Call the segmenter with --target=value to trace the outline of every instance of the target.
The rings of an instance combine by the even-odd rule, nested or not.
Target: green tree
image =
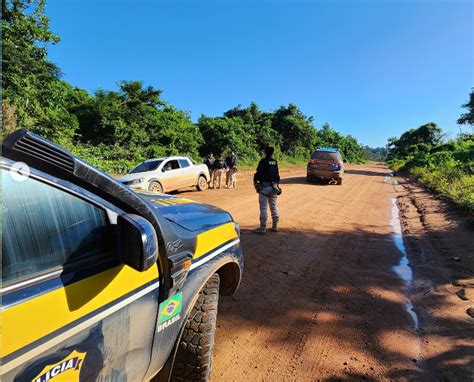
[[[362,146],[358,143],[357,139],[349,135],[344,137],[338,145],[338,147],[343,156],[346,161],[353,163],[361,163],[365,162],[368,158]]]
[[[235,151],[241,158],[254,159],[258,158],[257,148],[254,135],[252,133],[252,126],[244,122],[242,118],[238,117],[228,118],[230,117],[207,117],[203,115],[199,118],[198,125],[203,137],[204,142],[200,149],[203,156],[211,152],[216,156],[231,150]]]
[[[180,153],[197,157],[202,138],[199,130],[192,122],[188,113],[179,110],[161,100],[161,91],[150,86],[146,87],[139,81],[122,81],[118,83],[119,91],[110,91],[98,90],[92,98],[84,98],[82,102],[73,107],[80,124],[79,132],[81,141],[91,145],[104,144],[108,146],[123,147],[128,149],[127,151],[119,150],[121,155],[125,154],[125,159],[131,159],[152,156],[168,155]]]
[[[157,119],[157,124],[152,133],[152,141],[156,150],[156,145],[161,146],[164,151],[167,155],[176,154],[187,154],[197,159],[199,156],[199,150],[203,142],[203,138],[198,126],[192,123],[189,113],[179,110],[172,106],[167,106],[158,112]]]
[[[64,103],[73,87],[59,80],[61,72],[58,67],[47,59],[47,45],[59,42],[59,37],[49,30],[49,20],[44,12],[45,0],[2,0],[2,86],[3,92],[2,111],[11,117],[5,131],[10,132],[19,127],[25,127],[48,137],[64,143],[71,139],[78,122],[67,112],[67,107]]]
[[[59,37],[49,30],[49,20],[44,13],[45,1],[41,0],[36,1],[28,0],[2,0],[2,88],[7,95],[18,95],[27,93],[40,87],[45,83],[58,78],[60,74],[59,68],[47,59],[47,44],[59,42]]]
[[[403,158],[418,152],[425,153],[429,152],[432,147],[436,145],[442,140],[443,136],[442,130],[434,123],[433,122],[423,125],[416,129],[409,130],[403,133],[399,139],[393,137],[389,138],[388,149],[388,157],[389,159],[394,157]]]
[[[325,123],[317,133],[318,141],[318,146],[335,147],[340,151],[345,161],[355,163],[362,163],[368,158],[363,148],[352,135],[344,136],[330,127],[329,123]]]
[[[179,109],[161,99],[162,91],[139,81],[118,81],[118,90],[98,90],[92,95],[61,80],[61,73],[58,67],[47,58],[48,45],[59,43],[59,38],[50,30],[49,21],[45,13],[45,0],[2,0],[2,32],[3,36],[2,77],[3,98],[2,103],[3,131],[9,133],[20,127],[25,127],[55,142],[65,146],[75,153],[105,170],[122,173],[136,163],[148,158],[173,154],[187,154],[194,157],[212,151],[216,154],[234,149],[241,158],[250,162],[258,159],[260,149],[268,145],[274,146],[277,154],[287,158],[306,159],[319,144],[337,146],[350,161],[359,160],[362,150],[356,139],[350,136],[344,136],[333,130],[327,124],[317,133],[312,117],[308,117],[295,105],[282,106],[274,111],[262,111],[254,101],[246,108],[239,106],[225,112],[222,117],[201,116],[197,124],[193,124],[188,112]]]
[[[396,170],[406,171],[416,178],[419,182],[443,197],[449,199],[466,208],[467,211],[474,212],[474,134],[461,134],[455,139],[446,142],[442,140],[443,135],[439,127],[432,123],[416,129],[407,130],[399,139],[395,137],[390,138],[388,147],[389,151],[388,164]]]
[[[386,147],[378,147],[374,148],[367,146],[363,146],[364,154],[367,159],[378,162],[383,162],[386,160],[387,154],[388,152]]]
[[[318,139],[319,144],[322,146],[334,147],[338,148],[338,146],[342,139],[342,135],[333,129],[332,129],[328,123],[325,123],[317,133]]]
[[[254,135],[256,147],[260,150],[267,146],[273,146],[279,150],[282,144],[282,137],[277,131],[272,128],[272,123],[273,113],[262,112],[254,101],[246,108],[241,108],[241,105],[238,106],[224,113],[224,116],[228,118],[241,118],[244,123],[250,127],[249,132]]]
[[[295,104],[290,104],[286,107],[282,106],[274,112],[271,124],[272,129],[278,132],[282,139],[281,151],[285,153],[297,157],[307,157],[314,148],[317,142],[317,137],[316,130],[313,125],[313,118],[305,116],[299,108]]]
[[[474,125],[474,90],[470,92],[469,99],[469,101],[465,104],[461,106],[469,111],[466,113],[461,115],[457,122],[459,124],[465,124]]]

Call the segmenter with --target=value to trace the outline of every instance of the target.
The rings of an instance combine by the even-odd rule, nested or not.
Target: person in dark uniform
[[[222,155],[218,155],[220,156],[214,161],[213,166],[212,188],[216,189],[216,188],[220,190],[222,177],[227,167],[225,160],[222,157]]]
[[[211,172],[214,161],[214,158],[212,153],[209,153],[206,157],[204,161],[204,163],[208,168]]]
[[[215,160],[213,154],[211,153],[209,153],[206,158],[205,157],[204,163],[207,167],[208,168],[210,177],[209,182],[211,188],[213,187],[212,183],[213,171],[213,165]]]
[[[229,188],[236,187],[236,181],[237,163],[237,159],[236,155],[233,151],[229,153],[229,154],[225,159],[227,167],[226,180],[226,188]]]
[[[277,198],[281,191],[279,184],[280,179],[278,165],[277,161],[272,156],[274,151],[274,147],[266,147],[264,151],[266,156],[259,162],[254,178],[254,184],[259,196],[260,218],[260,227],[254,230],[255,233],[264,234],[266,230],[268,204],[270,208],[272,220],[272,226],[271,230],[274,232],[278,232],[278,224],[279,218],[277,206]]]

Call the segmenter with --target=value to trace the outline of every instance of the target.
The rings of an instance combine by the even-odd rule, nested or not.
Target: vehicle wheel
[[[205,177],[206,176],[200,175],[202,176],[199,176],[197,185],[197,189],[200,191],[206,190],[208,187],[208,183]]]
[[[309,183],[313,181],[313,177],[309,175],[306,176],[306,181]]]
[[[171,381],[207,381],[210,375],[216,328],[218,300],[219,296],[219,284],[220,280],[218,275],[214,273],[201,291],[188,319],[187,319],[183,333],[179,343],[173,368],[171,375]]]
[[[163,193],[163,188],[161,184],[157,181],[153,181],[149,184],[148,191],[156,193]]]
[[[337,181],[337,185],[342,185],[342,178],[338,178]]]

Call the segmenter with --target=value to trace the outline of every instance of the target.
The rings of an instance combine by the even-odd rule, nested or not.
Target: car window
[[[148,161],[141,164],[129,172],[132,173],[138,173],[143,172],[152,171],[156,170],[163,161],[164,160],[150,160],[152,161]]]
[[[86,259],[93,258],[95,264],[98,259],[110,259],[112,248],[110,230],[106,211],[86,201],[48,184],[29,178],[21,182],[13,180],[8,171],[2,170],[3,205],[2,278],[4,282],[27,276],[53,268],[81,263]]]
[[[169,160],[169,161],[165,163],[163,167],[163,171],[166,171],[178,169],[180,168],[178,161],[179,160]]]
[[[179,163],[181,168],[185,168],[190,166],[190,164],[188,160],[184,159],[179,159]]]
[[[319,151],[315,151],[312,156],[311,159],[326,160],[330,160],[339,161],[338,153],[337,152]]]

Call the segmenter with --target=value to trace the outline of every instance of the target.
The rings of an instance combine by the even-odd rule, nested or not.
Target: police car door
[[[158,306],[158,273],[156,264],[147,271],[139,272],[122,263],[116,254],[112,234],[118,210],[113,206],[76,187],[44,175],[34,174],[25,179],[13,179],[6,163],[2,170],[3,214],[2,299],[1,321],[2,325],[0,379],[7,382],[12,380],[42,382],[113,380],[142,380],[149,364]]]

